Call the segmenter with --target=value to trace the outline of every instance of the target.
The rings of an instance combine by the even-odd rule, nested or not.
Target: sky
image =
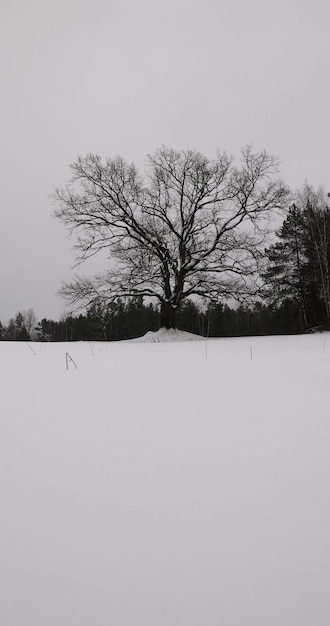
[[[306,181],[330,191],[329,155],[330,45],[329,31],[330,5],[326,0],[250,0],[140,0],[28,0],[0,0],[0,74],[1,86],[0,119],[1,220],[0,231],[0,320],[5,323],[20,310],[34,308],[38,318],[49,317],[58,320],[65,311],[64,304],[56,294],[62,281],[72,279],[74,259],[72,245],[63,226],[54,219],[51,195],[55,187],[64,187],[70,178],[70,164],[80,155],[95,153],[105,157],[119,155],[143,168],[146,156],[163,144],[176,148],[194,148],[212,158],[218,149],[237,155],[242,146],[250,142],[256,150],[264,149],[280,158],[281,176],[294,190]],[[84,271],[102,270],[103,259]]]

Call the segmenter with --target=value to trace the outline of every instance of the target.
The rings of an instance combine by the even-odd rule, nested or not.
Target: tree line
[[[160,326],[160,311],[153,303],[145,304],[142,298],[131,299],[125,301],[119,300],[106,308],[94,305],[84,314],[64,316],[60,321],[44,318],[37,322],[35,316],[33,326],[25,321],[26,317],[25,312],[20,312],[5,325],[0,323],[0,341],[46,341],[59,342],[82,341],[115,341],[132,339],[143,335],[149,331],[157,331]],[[291,298],[287,298],[278,306],[260,301],[249,307],[239,306],[234,308],[222,303],[210,304],[203,310],[192,300],[184,301],[177,314],[177,328],[206,337],[229,337],[300,333],[320,328],[319,324],[315,327],[302,327],[300,303]],[[328,327],[324,321],[322,328]]]

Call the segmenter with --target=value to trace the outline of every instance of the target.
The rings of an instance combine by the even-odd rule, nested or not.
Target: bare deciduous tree
[[[214,299],[241,298],[252,292],[252,281],[258,269],[258,260],[264,245],[265,225],[273,210],[281,209],[288,203],[289,189],[273,176],[277,173],[277,160],[265,152],[253,153],[249,147],[242,150],[240,163],[236,166],[234,159],[221,152],[211,161],[197,151],[177,151],[164,147],[148,158],[146,175],[141,177],[135,166],[118,157],[104,161],[98,156],[89,155],[72,164],[73,176],[65,190],[56,190],[57,209],[54,213],[71,231],[78,234],[76,248],[78,264],[106,248],[110,262],[109,270],[90,279],[76,277],[72,283],[63,285],[61,293],[74,308],[85,307],[100,299],[107,302],[118,297],[146,296],[157,299],[161,306],[161,325],[170,328],[176,326],[176,311],[182,301],[191,296]]]
[[[327,198],[322,188],[316,190],[310,185],[306,183],[298,196],[298,202],[301,208],[304,212],[308,233],[309,245],[307,252],[317,269],[317,275],[321,299],[325,307],[327,320],[330,320],[330,211]]]
[[[31,339],[31,340],[35,340],[37,337],[37,329],[36,331],[37,324],[37,320],[36,315],[33,309],[29,308],[28,310],[22,312],[25,327]]]

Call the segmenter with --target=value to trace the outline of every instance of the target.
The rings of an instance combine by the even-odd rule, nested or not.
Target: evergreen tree
[[[324,201],[324,195],[321,191],[315,192],[307,184],[297,198],[297,204],[292,205],[281,227],[276,233],[279,240],[266,251],[268,262],[263,276],[265,283],[265,295],[268,302],[277,310],[291,312],[291,319],[299,317],[299,329],[303,330],[330,321],[330,212]]]
[[[294,204],[289,210],[288,215],[281,227],[276,233],[280,241],[272,245],[266,252],[268,260],[268,267],[264,274],[266,285],[265,296],[274,307],[280,307],[288,299],[298,304],[301,317],[301,326],[303,330],[309,324],[307,309],[309,273],[305,242],[307,234],[303,212]]]

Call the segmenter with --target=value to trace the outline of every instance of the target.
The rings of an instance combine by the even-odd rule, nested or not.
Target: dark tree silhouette
[[[330,212],[324,192],[320,190],[316,191],[310,186],[306,184],[297,195],[295,203],[291,207],[286,218],[277,233],[278,241],[265,251],[268,258],[267,268],[264,274],[266,299],[275,307],[279,309],[287,300],[298,306],[300,318],[300,329],[305,330],[310,327],[324,323],[329,324],[330,320]]]
[[[168,328],[176,327],[178,309],[183,301],[192,296],[216,300],[228,298],[244,299],[255,290],[254,280],[264,243],[265,223],[274,209],[282,209],[287,202],[289,193],[287,187],[273,177],[278,168],[276,159],[264,152],[254,154],[249,147],[242,150],[241,160],[238,165],[224,153],[218,153],[216,159],[211,161],[198,152],[189,150],[178,152],[164,147],[148,158],[148,170],[143,178],[134,166],[119,158],[103,160],[91,154],[72,164],[73,178],[65,190],[57,190],[55,197],[58,204],[55,214],[72,232],[78,234],[76,248],[78,264],[106,248],[110,262],[109,270],[92,278],[76,278],[72,283],[63,285],[61,293],[75,310],[88,307],[95,301],[107,303],[118,298],[142,296],[157,299],[161,308],[161,326]]]

